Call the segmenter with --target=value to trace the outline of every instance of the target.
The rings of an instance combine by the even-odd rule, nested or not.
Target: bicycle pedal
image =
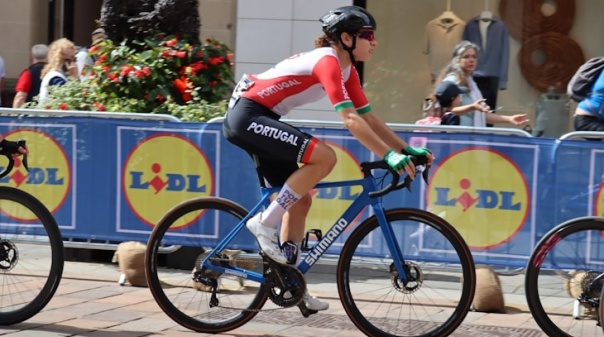
[[[303,300],[298,304],[298,308],[299,308],[302,315],[306,318],[313,314],[315,314],[319,312],[316,310],[312,310],[307,308]]]

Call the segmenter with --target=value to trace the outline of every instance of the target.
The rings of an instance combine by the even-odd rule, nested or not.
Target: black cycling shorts
[[[247,151],[250,155],[255,154],[258,158],[258,167],[261,173],[272,186],[278,186],[283,185],[290,175],[299,168],[298,163],[307,163],[314,147],[319,140],[289,124],[279,121],[280,116],[258,103],[246,98],[240,98],[231,110],[227,112],[223,125],[223,134],[228,141]]]

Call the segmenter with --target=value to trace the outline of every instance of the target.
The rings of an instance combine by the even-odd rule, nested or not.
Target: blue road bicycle
[[[369,336],[448,336],[461,324],[470,309],[474,294],[476,278],[472,255],[466,243],[456,229],[441,217],[423,210],[411,208],[383,209],[381,197],[393,191],[410,186],[411,178],[403,179],[383,161],[361,163],[363,179],[320,183],[314,189],[361,186],[362,190],[344,212],[324,235],[317,230],[309,230],[303,245],[304,254],[298,267],[277,264],[263,254],[245,227],[245,221],[269,204],[270,198],[281,187],[267,187],[260,176],[261,200],[249,211],[235,202],[217,197],[206,197],[189,200],[174,207],[157,224],[148,241],[145,262],[148,284],[154,298],[165,313],[180,325],[199,332],[218,333],[236,329],[252,319],[279,318],[279,310],[297,306],[305,318],[317,312],[306,309],[303,298],[306,287],[304,275],[324,256],[326,251],[336,242],[342,246],[335,273],[339,297],[347,315],[360,331]],[[198,250],[192,270],[162,267],[162,249],[175,246]],[[246,235],[257,249],[240,250],[235,243],[240,235]],[[356,226],[355,218],[369,206],[372,214]],[[215,228],[232,228],[226,236],[217,237]],[[425,165],[425,158],[412,158],[419,165]],[[422,175],[426,181],[428,173],[426,169]]]

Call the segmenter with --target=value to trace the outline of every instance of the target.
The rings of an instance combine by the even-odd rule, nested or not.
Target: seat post
[[[252,157],[257,175],[260,185],[262,188],[266,188],[266,182],[260,170],[259,163],[259,159],[257,155],[255,154],[251,154]]]

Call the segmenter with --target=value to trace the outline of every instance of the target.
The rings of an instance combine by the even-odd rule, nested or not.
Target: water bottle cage
[[[301,247],[302,251],[310,251],[314,246],[313,244],[313,247],[309,247],[309,240],[311,235],[315,236],[316,240],[314,241],[319,242],[322,238],[322,231],[319,229],[311,229],[306,232],[306,233],[304,238],[302,242],[302,246]]]

